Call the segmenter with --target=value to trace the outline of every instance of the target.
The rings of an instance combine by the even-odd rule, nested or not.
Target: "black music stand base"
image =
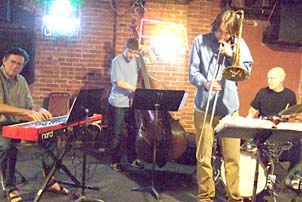
[[[57,180],[58,183],[64,185],[68,185],[73,187],[80,188],[83,186],[82,184],[77,184],[73,182],[60,180]],[[84,184],[85,189],[93,190],[97,190],[95,191],[99,190],[99,187],[94,186],[90,185],[86,185],[88,184],[85,185]]]
[[[150,187],[138,187],[132,188],[132,191],[136,191],[147,192],[151,194],[158,202],[159,198],[159,195],[153,186],[148,186]]]
[[[88,198],[83,195],[79,197],[75,202],[106,202],[104,200],[100,199],[96,199]]]
[[[105,202],[104,200],[98,199],[90,199],[85,196],[85,189],[87,188],[86,183],[86,171],[87,153],[87,147],[86,149],[87,142],[87,138],[88,132],[87,127],[88,123],[87,122],[88,118],[89,110],[88,108],[85,108],[85,123],[84,127],[85,127],[84,131],[85,131],[84,135],[83,152],[83,157],[82,174],[81,193],[80,197],[74,202]],[[97,187],[91,187],[91,189],[95,190],[99,190],[99,188]]]
[[[157,146],[157,141],[155,140],[153,144],[153,160],[152,165],[151,182],[151,186],[147,187],[137,187],[130,189],[133,191],[138,191],[147,192],[151,194],[158,202],[159,198],[159,194],[158,193],[154,187],[154,181],[155,167]],[[158,112],[156,109],[155,116],[155,120],[157,120],[157,116]]]

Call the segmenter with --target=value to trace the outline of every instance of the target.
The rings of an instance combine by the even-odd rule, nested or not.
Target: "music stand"
[[[86,167],[87,151],[86,147],[87,143],[87,127],[88,123],[87,121],[89,116],[91,116],[96,113],[101,113],[101,98],[103,91],[103,89],[87,89],[83,88],[85,89],[81,89],[74,103],[74,105],[79,107],[77,107],[71,111],[70,115],[67,120],[67,122],[72,122],[76,121],[83,120],[83,116],[85,121],[84,128],[83,153],[82,179],[81,190],[81,194],[77,200],[74,202],[81,202],[79,201],[86,202],[104,202],[104,200],[98,199],[92,199],[86,198],[85,191],[86,187],[87,189],[86,182]],[[100,188],[96,187],[89,187],[87,188],[97,190]]]
[[[66,123],[76,122],[84,120],[86,116],[90,117],[94,114],[101,114],[101,104],[100,106],[101,99],[104,89],[88,89],[82,88],[84,89],[81,89],[72,105],[69,113],[67,117]],[[86,109],[88,109],[88,113],[87,115]]]
[[[177,111],[184,105],[185,101],[185,90],[169,90],[147,89],[136,89],[134,96],[133,103],[132,107],[137,110],[154,110],[155,112],[154,122],[157,123],[158,119],[158,115],[159,111]],[[147,187],[138,187],[132,188],[132,191],[141,191],[150,193],[156,200],[159,200],[159,195],[154,186],[154,178],[156,158],[157,141],[154,137],[153,147],[153,158],[151,176],[151,186]],[[157,132],[159,131],[154,131]]]
[[[104,202],[103,200],[93,199],[88,199],[90,200],[85,199],[85,188],[96,190],[98,190],[98,187],[90,186],[86,185],[86,149],[87,124],[87,119],[95,113],[100,113],[100,108],[101,96],[103,92],[103,89],[81,89],[79,93],[73,102],[72,107],[71,107],[66,120],[62,123],[68,123],[79,122],[85,120],[84,128],[85,134],[84,132],[83,155],[83,166],[82,183],[74,176],[70,172],[62,163],[62,159],[63,159],[66,153],[66,147],[62,153],[57,156],[46,148],[45,148],[48,153],[53,160],[54,158],[54,164],[46,177],[44,182],[42,186],[39,190],[35,197],[34,202],[38,202],[45,190],[51,178],[54,174],[56,170],[61,169],[69,176],[74,183],[68,182],[60,182],[60,183],[82,188],[82,193],[78,200],[79,201],[91,201]],[[71,141],[74,135],[72,135],[68,138],[67,142]]]

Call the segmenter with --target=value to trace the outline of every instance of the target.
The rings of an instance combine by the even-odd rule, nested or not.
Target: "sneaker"
[[[134,160],[134,162],[133,160],[131,164],[130,162],[130,166],[134,168],[143,169],[144,167],[144,165],[138,160]]]
[[[293,178],[295,179],[292,179],[291,184],[291,188],[295,190],[302,190],[302,183],[301,179],[297,178]]]
[[[115,171],[120,172],[124,170],[124,168],[121,163],[113,163],[109,166]]]

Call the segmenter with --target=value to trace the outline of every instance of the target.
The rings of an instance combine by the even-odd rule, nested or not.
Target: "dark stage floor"
[[[108,153],[99,148],[90,151],[87,160],[87,178],[86,185],[94,186],[100,189],[98,190],[85,189],[86,202],[89,199],[101,199],[107,202],[152,202],[156,201],[152,195],[146,192],[135,192],[130,190],[135,187],[148,187],[151,182],[152,164],[145,163],[145,169],[141,170],[130,168],[126,171],[122,172],[115,172],[109,167]],[[156,167],[156,171],[154,175],[154,186],[161,196],[159,201],[166,202],[196,202],[197,185],[196,181],[195,166],[182,163],[174,163],[167,163],[164,167],[160,168]],[[20,146],[19,159],[17,166],[18,169],[26,179],[26,182],[21,182],[21,178],[17,174],[17,178],[20,190],[25,202],[30,202],[34,201],[35,195],[40,188],[43,182],[41,171],[40,157],[41,149],[37,146],[29,146],[31,147]],[[67,153],[63,159],[64,163],[77,179],[81,181],[82,171],[82,151],[79,149],[73,149]],[[295,200],[302,201],[296,193],[284,187],[280,182],[286,174],[286,170],[283,165],[274,167],[278,174],[277,179],[277,200],[282,202]],[[71,191],[68,196],[59,195],[46,192],[41,197],[40,201],[45,202],[66,202],[75,201],[77,196],[80,196],[82,192],[81,188],[77,188],[73,186],[65,185]],[[226,201],[224,194],[222,183],[218,180],[217,187],[217,196],[215,201],[220,202]],[[72,182],[70,178],[66,176],[65,172],[60,169],[56,174],[58,179]],[[268,196],[264,196],[269,201],[273,200]],[[6,199],[0,198],[0,201],[7,201]]]

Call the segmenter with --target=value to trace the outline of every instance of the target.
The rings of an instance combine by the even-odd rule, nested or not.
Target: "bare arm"
[[[0,113],[5,114],[7,114],[19,116],[23,116],[28,114],[30,110],[14,107],[6,104],[0,104]]]
[[[248,113],[247,117],[250,118],[254,118],[258,117],[259,113],[259,110],[256,109],[252,107],[250,107],[248,111]]]
[[[134,92],[136,88],[135,86],[131,86],[131,85],[124,81],[120,80],[121,81],[117,81],[116,83],[118,87],[123,89],[128,90],[131,92]]]
[[[0,113],[4,114],[8,114],[17,116],[21,116],[25,118],[21,118],[28,121],[30,120],[37,121],[42,121],[50,118],[53,116],[46,110],[45,110],[42,108],[36,110],[30,110],[16,107],[5,104],[0,104]]]

